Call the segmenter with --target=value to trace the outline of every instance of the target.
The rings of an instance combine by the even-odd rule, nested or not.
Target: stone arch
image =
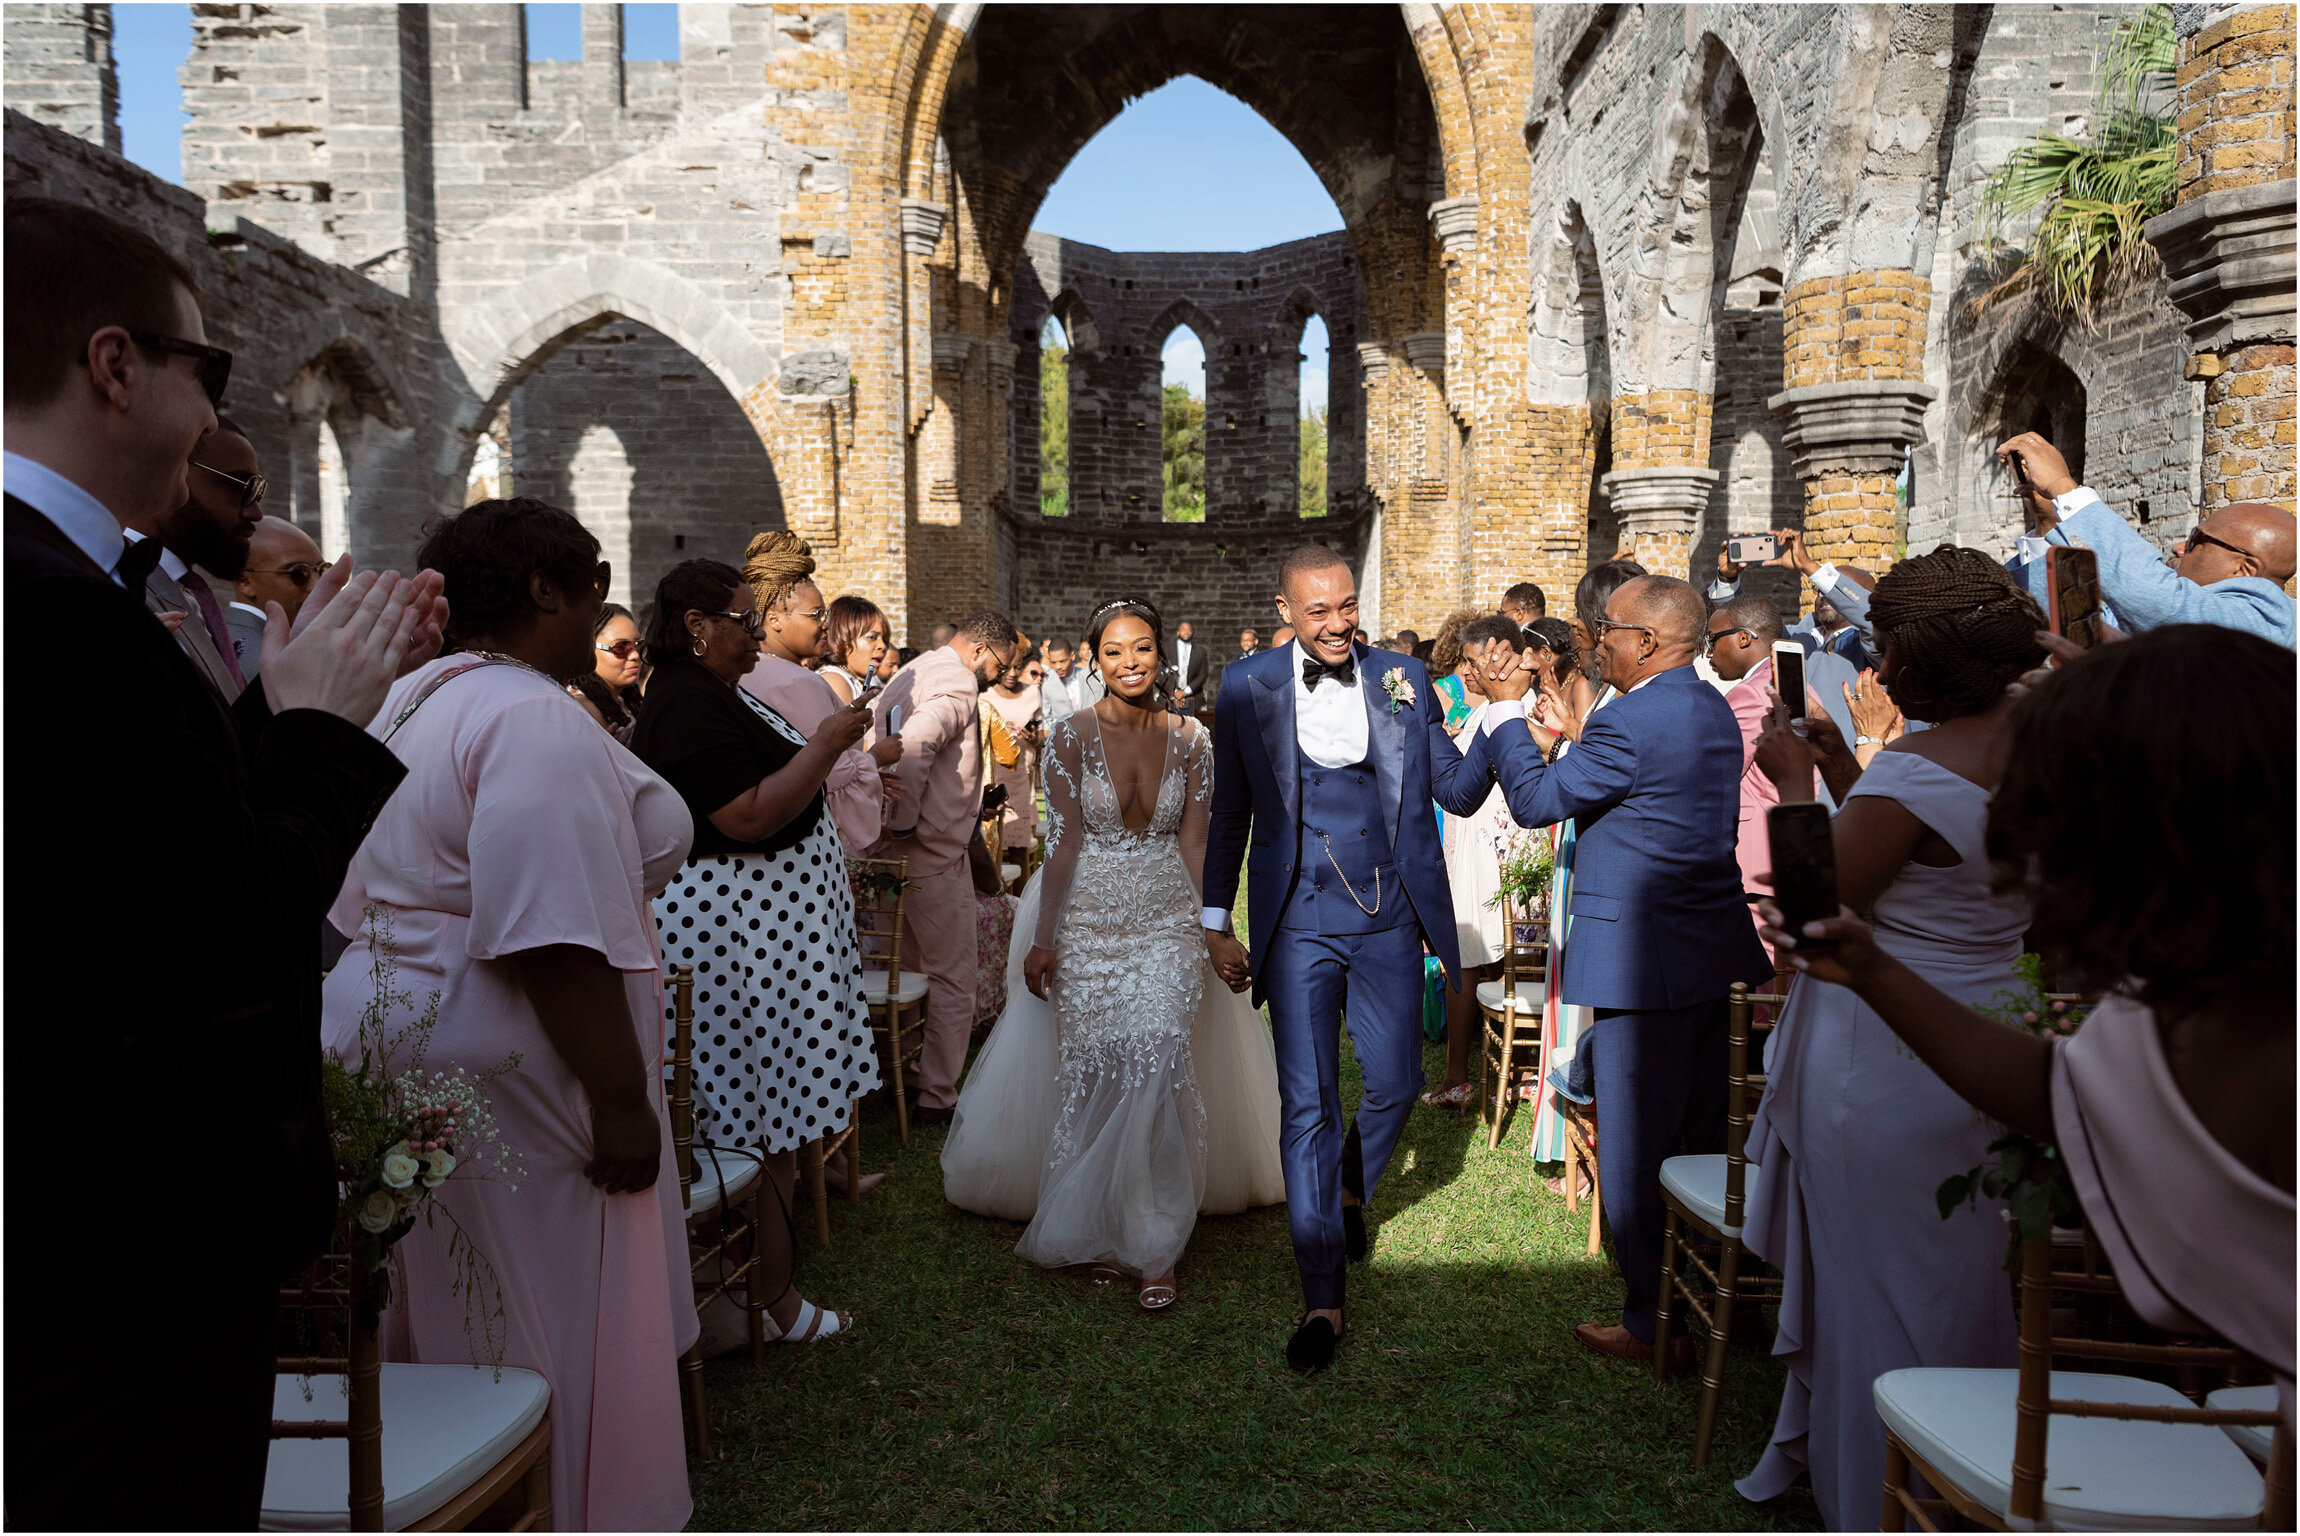
[[[1235,499],[1228,473],[1227,435],[1215,430],[1219,412],[1239,410],[1243,403],[1226,399],[1218,387],[1218,366],[1225,344],[1225,333],[1209,314],[1192,300],[1184,296],[1171,301],[1143,330],[1142,367],[1139,371],[1144,393],[1139,409],[1158,427],[1162,448],[1167,405],[1163,377],[1163,353],[1177,330],[1188,329],[1200,344],[1203,364],[1198,437],[1204,494],[1197,521],[1211,516],[1219,498]],[[1159,455],[1159,505],[1164,505],[1164,452]]]
[[[751,534],[786,524],[777,465],[741,401],[730,395],[715,372],[676,339],[631,317],[609,314],[583,321],[533,350],[504,394],[499,420],[510,449],[512,491],[569,508],[602,540],[603,556],[613,564],[611,597],[634,606],[646,602],[664,570],[686,558],[712,558],[739,565]]]
[[[1539,240],[1527,352],[1527,398],[1535,404],[1586,408],[1602,417],[1613,394],[1609,306],[1600,252],[1577,198],[1562,201]]]
[[[1047,304],[1047,312],[1054,316],[1063,329],[1070,349],[1074,354],[1099,352],[1102,346],[1099,327],[1089,306],[1076,286],[1066,286]]]
[[[474,412],[470,430],[492,417],[519,380],[568,340],[617,317],[635,320],[672,339],[709,369],[739,402],[777,375],[777,358],[706,290],[658,263],[604,252],[561,263],[456,314],[445,338],[475,398],[486,404]]]
[[[2006,555],[2023,529],[2023,515],[2014,490],[2014,476],[1995,459],[1996,444],[2022,431],[2039,431],[2062,450],[2080,483],[2086,478],[2088,402],[2101,381],[2114,378],[2081,333],[2024,304],[2017,313],[2003,315],[1976,368],[1953,385],[1947,408],[1955,439],[1944,447],[1948,472],[1957,478],[1955,499],[1962,513],[1937,535]],[[1918,528],[1911,527],[1911,547],[1922,542]]]
[[[318,542],[329,559],[349,550],[363,565],[403,559],[391,552],[415,520],[404,500],[401,469],[415,437],[401,395],[375,353],[362,340],[328,326],[305,339],[307,361],[290,376],[284,389],[288,431],[287,516]]]
[[[1188,326],[1205,346],[1210,360],[1215,356],[1215,349],[1226,342],[1222,327],[1192,299],[1184,297],[1173,300],[1145,329],[1145,342],[1151,355],[1160,354],[1167,339],[1176,327]]]

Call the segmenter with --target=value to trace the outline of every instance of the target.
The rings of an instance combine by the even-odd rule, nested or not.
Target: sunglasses
[[[259,504],[265,497],[268,487],[268,480],[259,473],[244,476],[235,475],[195,461],[191,461],[191,467],[198,468],[241,487],[241,507]]]
[[[196,362],[196,374],[212,406],[221,404],[233,367],[233,354],[226,350],[156,333],[129,330],[130,339],[148,350],[193,358]]]
[[[248,568],[242,573],[246,575],[277,574],[285,576],[300,590],[308,586],[327,566],[321,563],[305,562],[295,562],[287,566],[276,568]]]
[[[595,644],[595,650],[612,655],[619,660],[628,659],[640,649],[641,642],[635,639],[623,639],[609,644]]]
[[[2242,557],[2249,557],[2250,552],[2205,533],[2201,524],[2198,524],[2181,546],[2182,553],[2191,553],[2200,544],[2218,547]]]
[[[1709,633],[1706,637],[1704,648],[1705,653],[1713,654],[1715,648],[1722,641],[1734,635],[1747,635],[1754,639],[1755,633],[1743,626]]]
[[[707,616],[725,618],[739,623],[752,638],[763,638],[764,632],[763,616],[755,609],[746,612],[740,613],[729,611],[714,612]]]

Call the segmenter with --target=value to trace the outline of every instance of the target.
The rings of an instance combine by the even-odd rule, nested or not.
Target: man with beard
[[[156,537],[162,549],[144,584],[145,605],[156,614],[183,614],[175,626],[176,641],[226,705],[234,701],[247,683],[225,615],[224,602],[198,567],[226,582],[236,582],[246,568],[255,527],[263,520],[264,479],[257,471],[253,445],[229,421],[219,418],[217,426],[199,440],[188,460],[186,501],[160,520]],[[129,529],[126,537],[141,543],[141,536]]]

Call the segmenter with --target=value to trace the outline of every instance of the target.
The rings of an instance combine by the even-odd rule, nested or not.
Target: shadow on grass
[[[693,1468],[697,1529],[1300,1528],[1814,1529],[1818,1519],[1802,1490],[1766,1507],[1747,1505],[1730,1487],[1761,1451],[1781,1387],[1780,1368],[1756,1351],[1734,1350],[1714,1457],[1702,1475],[1689,1470],[1698,1383],[1683,1377],[1657,1389],[1648,1372],[1587,1354],[1570,1339],[1573,1322],[1617,1318],[1621,1290],[1608,1262],[1582,1256],[1583,1224],[1535,1179],[1522,1132],[1491,1153],[1475,1120],[1416,1109],[1374,1207],[1381,1226],[1372,1259],[1351,1271],[1352,1330],[1333,1369],[1307,1381],[1286,1370],[1281,1351],[1300,1304],[1283,1206],[1201,1221],[1179,1269],[1181,1303],[1166,1315],[1141,1314],[1127,1285],[1102,1288],[1028,1267],[1011,1252],[1021,1226],[958,1212],[941,1199],[938,1130],[899,1148],[882,1100],[865,1112],[865,1160],[890,1178],[860,1207],[833,1201],[834,1246],[803,1255],[800,1280],[808,1297],[857,1312],[856,1332],[816,1346],[774,1346],[763,1370],[731,1355],[706,1370],[723,1460]]]

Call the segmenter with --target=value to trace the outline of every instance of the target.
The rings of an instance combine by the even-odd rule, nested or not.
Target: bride
[[[1047,860],[1020,900],[1009,957],[1009,1002],[965,1081],[941,1157],[949,1202],[967,1211],[1030,1222],[1015,1251],[1040,1267],[1091,1265],[1098,1283],[1135,1275],[1144,1309],[1158,1312],[1176,1302],[1175,1268],[1199,1213],[1232,1213],[1285,1198],[1278,1154],[1279,1100],[1272,1042],[1258,1012],[1214,977],[1200,935],[1200,884],[1213,772],[1209,731],[1161,707],[1162,621],[1150,604],[1125,599],[1104,605],[1089,622],[1090,643],[1108,691],[1094,706],[1059,720],[1046,742]]]

